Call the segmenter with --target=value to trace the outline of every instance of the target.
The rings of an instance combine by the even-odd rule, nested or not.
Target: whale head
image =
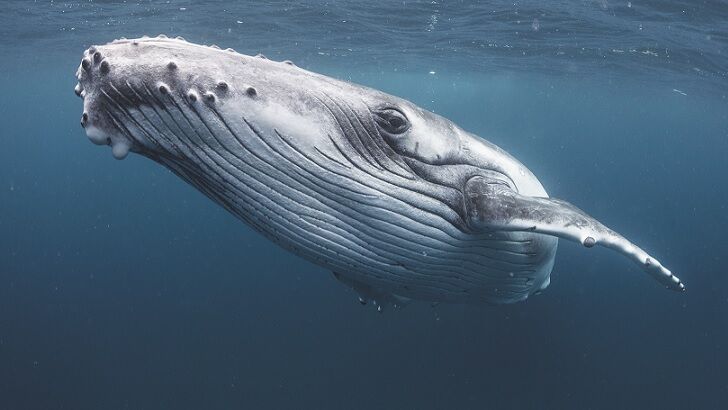
[[[289,61],[272,61],[261,55],[251,56],[240,54],[233,50],[187,43],[184,39],[160,36],[155,38],[123,39],[86,49],[77,72],[78,84],[74,91],[85,100],[81,123],[91,141],[100,145],[110,145],[115,158],[122,159],[131,151],[165,162],[198,161],[200,147],[218,151],[239,140],[267,139],[274,134],[281,135],[302,151],[315,150],[335,158],[350,153],[349,158],[405,176],[415,173],[426,174],[433,165],[465,164],[495,172],[505,183],[532,194],[546,194],[535,177],[515,159],[493,145],[472,136],[448,120],[400,98],[366,87],[320,75],[298,67]],[[483,155],[503,157],[500,162],[482,160]]]
[[[303,88],[296,77],[302,77],[303,70],[294,70],[289,62],[273,62],[260,55],[253,57],[236,53],[233,49],[222,50],[215,46],[204,46],[188,43],[180,37],[171,38],[161,35],[155,38],[125,39],[117,40],[105,45],[93,46],[86,50],[77,71],[78,82],[74,92],[85,100],[81,122],[90,140],[98,145],[111,145],[114,158],[123,159],[129,151],[153,157],[160,156],[182,159],[185,155],[182,139],[194,136],[204,140],[201,125],[220,126],[222,121],[235,125],[242,119],[270,125],[295,124],[302,130],[311,130],[311,118],[317,118],[315,113],[303,113],[311,109]],[[232,117],[220,117],[232,113]],[[201,139],[193,143],[204,143]]]

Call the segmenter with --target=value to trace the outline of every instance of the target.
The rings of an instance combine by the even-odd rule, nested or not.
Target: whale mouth
[[[85,102],[80,124],[93,144],[111,146],[113,157],[123,160],[131,151],[156,159],[160,157],[178,157],[182,154],[179,142],[174,135],[196,134],[205,123],[219,123],[224,115],[221,111],[229,101],[235,99],[237,104],[247,110],[266,100],[252,85],[237,78],[224,76],[226,66],[237,65],[247,68],[253,65],[250,61],[269,62],[262,56],[248,56],[239,54],[230,49],[222,50],[215,46],[204,46],[188,43],[182,37],[170,38],[162,35],[129,40],[121,38],[104,45],[93,46],[85,50],[76,74],[78,83],[73,91]],[[257,78],[262,69],[252,68],[244,73],[248,80]],[[278,64],[290,68],[286,61]],[[212,52],[215,58],[210,58]]]
[[[135,138],[124,125],[119,116],[119,106],[114,106],[114,100],[109,94],[107,89],[113,86],[113,82],[108,78],[111,70],[111,64],[97,47],[92,46],[85,51],[76,75],[78,82],[74,89],[75,94],[84,100],[84,108],[80,122],[91,142],[97,145],[107,145],[112,147],[112,153],[113,157],[120,160],[125,158],[130,151],[138,149]]]
[[[133,40],[119,39],[105,45],[91,47],[85,50],[76,74],[78,82],[73,92],[85,102],[80,122],[89,140],[95,144],[111,146],[114,159],[124,159],[130,151],[152,156],[175,150],[165,137],[164,132],[171,132],[155,110],[169,112],[167,108],[176,106],[186,109],[199,105],[210,105],[231,94],[227,83],[210,77],[204,73],[215,73],[214,67],[210,69],[205,61],[196,61],[193,67],[179,67],[177,59],[180,47],[190,47],[183,39],[161,36],[154,38],[145,37]],[[256,92],[252,87],[243,91],[254,97]]]

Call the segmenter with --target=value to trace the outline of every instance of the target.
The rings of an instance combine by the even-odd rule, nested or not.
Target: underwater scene
[[[0,409],[724,409],[728,401],[728,206],[728,3],[721,1],[352,1],[7,1],[0,8],[0,385]]]

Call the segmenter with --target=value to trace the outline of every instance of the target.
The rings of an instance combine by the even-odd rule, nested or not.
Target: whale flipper
[[[367,305],[370,301],[376,306],[377,310],[381,312],[385,309],[392,308],[397,309],[406,306],[412,300],[383,290],[341,274],[337,272],[333,272],[334,277],[341,282],[352,288],[358,294],[359,302],[363,305]]]
[[[572,204],[562,200],[550,198],[525,196],[514,191],[504,183],[476,175],[468,180],[464,189],[469,222],[473,228],[483,230],[508,231],[526,231],[546,234],[580,243],[588,248],[599,245],[616,250],[635,262],[654,278],[669,289],[683,291],[684,287],[680,280],[657,260],[616,232],[610,229]]]

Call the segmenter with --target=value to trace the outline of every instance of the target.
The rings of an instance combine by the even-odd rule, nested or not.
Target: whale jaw
[[[113,156],[118,159],[124,159],[129,152],[136,152],[146,156],[175,156],[180,154],[178,147],[168,138],[170,134],[190,125],[183,117],[175,116],[186,110],[214,108],[232,100],[239,104],[259,98],[259,91],[251,84],[226,77],[225,64],[235,65],[248,64],[255,58],[235,53],[233,49],[221,50],[215,46],[209,47],[188,43],[181,37],[171,38],[161,35],[154,38],[145,37],[131,40],[122,39],[103,45],[93,46],[86,50],[76,73],[78,83],[73,91],[85,101],[80,123],[92,143],[111,146]]]

